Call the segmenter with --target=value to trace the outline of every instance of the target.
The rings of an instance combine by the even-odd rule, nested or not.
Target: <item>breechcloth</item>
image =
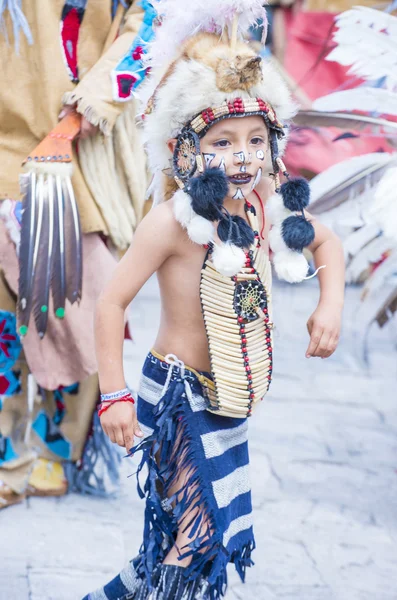
[[[218,416],[206,410],[209,403],[204,393],[204,384],[213,385],[210,374],[198,372],[186,366],[173,355],[164,357],[152,350],[144,363],[137,403],[138,420],[146,438],[131,450],[131,456],[143,451],[137,474],[139,495],[146,500],[144,536],[139,555],[107,586],[88,596],[84,600],[145,600],[149,598],[165,600],[188,599],[202,599],[217,600],[225,595],[227,584],[227,563],[233,562],[243,582],[246,568],[252,565],[251,553],[255,546],[252,525],[252,512],[247,435],[248,424],[246,420]],[[190,565],[186,568],[161,565],[175,543],[177,533],[186,530],[189,534],[189,542],[179,550],[179,558],[191,557]],[[147,470],[147,476],[143,486],[141,482],[144,466]],[[175,492],[176,481],[181,486]]]

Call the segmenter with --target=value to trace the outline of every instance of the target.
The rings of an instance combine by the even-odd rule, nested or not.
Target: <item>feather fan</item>
[[[385,235],[395,240],[395,245],[397,245],[397,167],[395,166],[385,173],[375,191],[373,202],[369,208],[368,214],[382,230]]]
[[[327,112],[310,110],[308,111],[299,111],[293,120],[295,125],[310,127],[334,127],[342,129],[346,129],[361,130],[367,127],[371,127],[376,135],[378,135],[383,132],[389,132],[397,136],[397,123],[385,119],[346,112]]]
[[[156,0],[155,7],[161,21],[161,27],[157,27],[155,40],[151,45],[146,58],[147,64],[155,71],[169,65],[176,56],[185,39],[202,31],[220,34],[227,32],[231,35],[233,19],[238,15],[237,29],[236,34],[241,37],[246,35],[250,27],[255,26],[260,20],[264,27],[264,38],[267,33],[267,21],[265,5],[267,3],[262,0],[199,0],[188,2],[184,0]],[[159,78],[155,72],[140,93],[143,103],[146,104],[158,83]]]
[[[371,244],[374,239],[377,239],[381,232],[380,231],[376,224],[371,223],[363,226],[359,229],[356,230],[346,237],[343,243],[345,257],[347,262],[351,261],[359,252],[363,248]],[[375,262],[379,259],[377,258],[372,262]]]
[[[65,200],[65,207],[64,216],[65,224],[64,228],[66,241],[65,252],[66,286],[66,296],[70,303],[73,304],[81,299],[82,287],[82,236],[79,215],[73,190],[70,179],[66,179],[63,183],[63,193]]]
[[[27,175],[21,175],[21,191],[23,195],[23,207],[21,229],[21,240],[19,252],[19,278],[18,301],[18,310],[19,330],[22,335],[26,332],[29,323],[32,305],[32,296],[34,276],[33,264],[35,232],[37,227],[37,196],[36,192],[37,184],[37,177],[35,174],[31,176]]]
[[[40,231],[36,240],[37,246],[37,253],[36,264],[34,274],[33,301],[33,312],[37,331],[40,338],[44,337],[47,328],[48,318],[50,287],[53,252],[54,230],[54,205],[52,176],[49,176],[47,181],[43,182],[43,187],[40,192],[41,196],[39,205],[42,211],[42,219]]]
[[[338,164],[334,165],[324,172],[313,179],[311,183],[312,195],[312,201],[310,205],[310,210],[315,214],[330,210],[350,199],[357,197],[370,187],[374,186],[379,181],[386,171],[396,160],[396,156],[380,153],[376,153],[353,158]]]
[[[64,216],[65,212],[62,179],[59,175],[56,177],[55,192],[54,215],[54,241],[55,239],[53,267],[51,279],[51,288],[55,314],[59,317],[63,317],[65,309],[66,295],[66,269],[65,246],[65,239]]]
[[[317,111],[326,112],[359,110],[365,112],[369,112],[397,116],[397,93],[389,90],[365,86],[361,86],[353,89],[336,92],[316,99],[313,103],[313,108]]]
[[[377,263],[381,262],[390,250],[392,243],[390,239],[378,234],[378,235],[367,244],[357,249],[357,254],[354,255],[346,269],[346,283],[357,283],[368,278],[369,272]],[[361,234],[364,228],[359,231]]]
[[[393,16],[384,12],[364,7],[356,7],[337,16],[337,30],[334,35],[334,41],[338,46],[331,51],[326,60],[337,62],[345,66],[351,66],[350,73],[368,80],[374,80],[385,77],[387,87],[391,87],[397,83],[397,19]]]

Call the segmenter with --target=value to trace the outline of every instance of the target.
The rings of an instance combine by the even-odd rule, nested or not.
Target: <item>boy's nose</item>
[[[241,150],[241,151],[234,153],[234,162],[235,164],[239,164],[246,165],[251,163],[252,161],[252,153],[250,153],[245,150]]]

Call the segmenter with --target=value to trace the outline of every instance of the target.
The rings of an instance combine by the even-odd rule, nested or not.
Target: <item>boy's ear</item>
[[[175,148],[177,141],[176,137],[175,138],[169,139],[167,143],[168,148],[172,154],[174,154]]]

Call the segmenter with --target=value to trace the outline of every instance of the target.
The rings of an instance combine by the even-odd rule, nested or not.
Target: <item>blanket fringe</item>
[[[193,442],[194,418],[186,408],[188,402],[187,393],[188,382],[181,377],[173,380],[168,379],[162,397],[154,410],[156,421],[156,429],[152,434],[131,450],[131,455],[143,450],[143,455],[137,471],[138,492],[141,498],[146,497],[144,540],[140,551],[142,559],[139,569],[141,576],[146,576],[150,588],[154,584],[152,576],[156,566],[162,562],[174,544],[178,529],[189,532],[190,541],[185,548],[179,548],[180,558],[192,557],[191,565],[183,569],[185,580],[194,582],[204,577],[208,583],[208,591],[203,598],[218,600],[226,594],[227,574],[226,569],[228,562],[233,562],[240,577],[244,582],[246,568],[252,564],[251,553],[254,548],[253,541],[231,553],[223,546],[221,536],[214,517],[215,509],[213,498],[207,490],[208,484],[205,468],[200,465]],[[169,493],[181,472],[186,474],[184,486],[170,497]],[[143,489],[140,483],[140,474],[145,466],[149,470]]]
[[[121,460],[121,456],[114,444],[112,444],[103,431],[96,411],[93,417],[92,429],[87,439],[81,460],[76,463],[70,462],[64,463],[64,467],[69,486],[69,491],[78,493],[103,497],[107,497],[115,495],[119,482],[119,471]]]

